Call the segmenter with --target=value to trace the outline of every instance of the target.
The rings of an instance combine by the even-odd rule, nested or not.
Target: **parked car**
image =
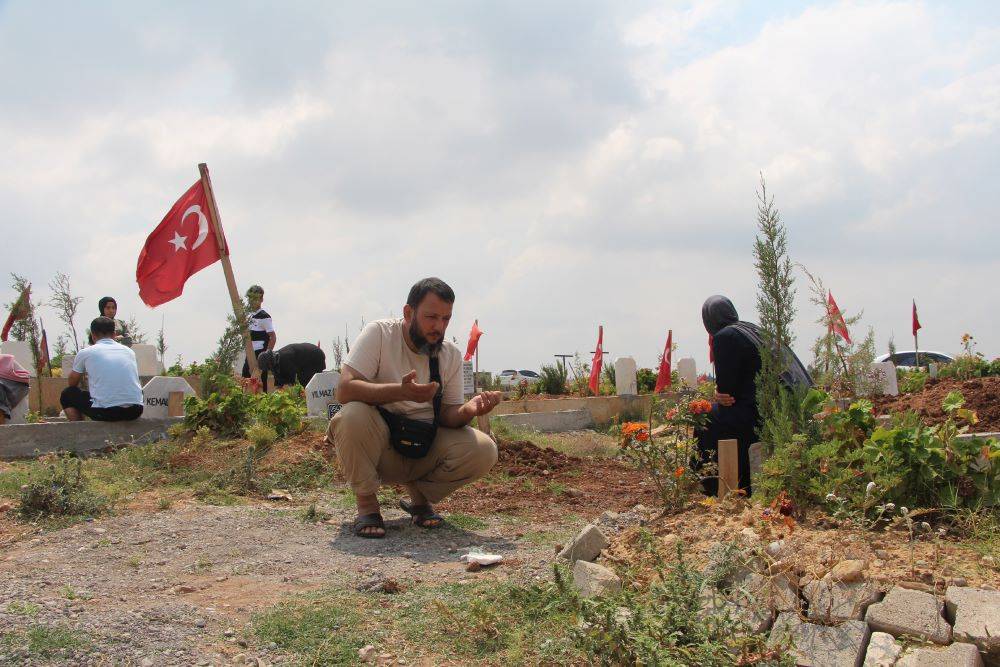
[[[522,381],[526,381],[529,386],[536,384],[542,380],[539,374],[530,370],[516,370],[510,369],[508,370],[503,370],[498,377],[500,387],[505,390],[511,390],[520,385]]]
[[[896,367],[906,371],[917,367],[916,356],[916,351],[910,351],[898,351],[894,354],[885,354],[876,358],[876,362],[892,361]],[[921,366],[931,363],[943,364],[955,361],[953,357],[940,352],[919,350],[919,353]]]

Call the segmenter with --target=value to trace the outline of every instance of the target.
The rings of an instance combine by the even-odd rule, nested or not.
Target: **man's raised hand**
[[[424,384],[416,382],[416,371],[412,370],[402,378],[400,383],[403,400],[421,403],[430,402],[438,390],[438,382],[432,382]]]
[[[466,414],[470,417],[483,416],[490,412],[501,402],[502,396],[501,392],[497,391],[484,391],[471,399],[465,404]]]

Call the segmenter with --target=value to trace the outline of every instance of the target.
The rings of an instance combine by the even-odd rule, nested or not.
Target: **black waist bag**
[[[416,459],[424,457],[429,451],[437,434],[439,414],[442,400],[442,387],[437,356],[429,359],[430,375],[430,381],[439,383],[439,388],[433,399],[434,419],[430,422],[412,419],[398,415],[387,410],[380,406],[375,406],[388,427],[390,442],[395,450],[404,457]]]

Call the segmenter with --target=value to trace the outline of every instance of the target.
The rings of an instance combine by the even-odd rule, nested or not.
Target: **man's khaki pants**
[[[412,483],[432,503],[440,501],[458,488],[485,476],[496,462],[498,454],[496,444],[485,434],[468,426],[456,429],[440,427],[431,448],[425,457],[417,459],[402,457],[390,444],[388,427],[375,407],[361,402],[349,402],[330,421],[326,438],[334,447],[346,478],[357,495],[375,494],[381,483]]]

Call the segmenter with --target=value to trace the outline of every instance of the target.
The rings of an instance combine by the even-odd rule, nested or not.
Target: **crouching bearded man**
[[[497,446],[486,434],[467,426],[474,417],[488,414],[501,400],[500,392],[483,392],[464,403],[461,351],[445,337],[456,295],[451,288],[438,278],[425,278],[412,286],[401,319],[377,320],[364,326],[344,363],[336,395],[343,408],[331,419],[325,439],[335,447],[340,464],[357,500],[358,515],[354,524],[354,534],[367,538],[383,538],[386,533],[377,495],[381,483],[402,484],[411,499],[399,502],[402,509],[411,515],[415,526],[434,529],[444,521],[432,506],[462,486],[483,477],[497,463]]]

